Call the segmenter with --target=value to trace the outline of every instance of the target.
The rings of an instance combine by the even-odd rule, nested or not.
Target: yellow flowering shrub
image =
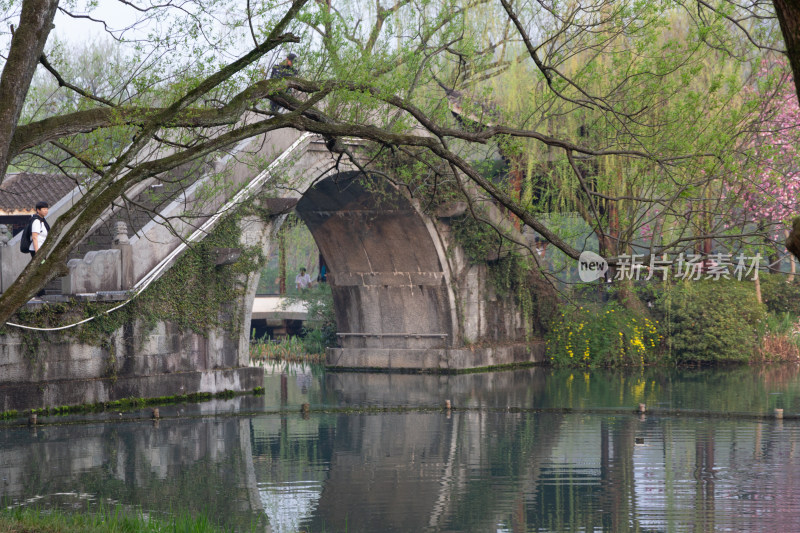
[[[656,362],[663,337],[660,333],[658,322],[645,317],[638,316],[614,302],[603,305],[566,308],[554,319],[546,339],[547,345],[547,356],[550,362],[557,366],[640,366]]]

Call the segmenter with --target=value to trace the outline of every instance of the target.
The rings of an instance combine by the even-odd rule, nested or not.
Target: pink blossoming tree
[[[800,211],[800,134],[800,108],[792,76],[782,61],[764,63],[757,76],[759,88],[753,90],[754,96],[764,103],[758,106],[755,122],[757,126],[749,155],[753,165],[747,173],[744,186],[740,189],[745,219],[756,224],[778,243],[788,236],[792,218]],[[795,262],[791,260],[792,272],[795,272]]]

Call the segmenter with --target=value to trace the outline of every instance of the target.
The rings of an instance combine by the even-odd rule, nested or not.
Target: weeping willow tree
[[[752,73],[761,59],[761,54],[738,43],[743,52],[735,60],[707,45],[701,35],[709,30],[692,25],[680,10],[654,6],[648,16],[626,11],[621,4],[597,13],[584,23],[592,33],[573,35],[556,26],[548,49],[554,50],[550,61],[562,76],[563,88],[550,89],[555,83],[533,65],[509,60],[509,70],[487,82],[510,128],[539,130],[570,145],[545,144],[538,139],[517,139],[515,166],[524,177],[519,196],[521,204],[533,212],[562,211],[578,213],[597,235],[603,255],[627,253],[635,240],[652,253],[681,251],[705,244],[710,237],[741,239],[741,234],[724,231],[724,224],[741,205],[733,193],[737,180],[746,180],[744,151],[754,132],[752,105],[743,90],[754,83]]]

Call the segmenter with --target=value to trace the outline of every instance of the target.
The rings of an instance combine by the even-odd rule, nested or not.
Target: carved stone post
[[[7,246],[8,242],[12,237],[12,233],[9,226],[4,224],[0,224],[0,247]]]
[[[132,247],[129,242],[127,224],[123,221],[117,221],[115,224],[115,235],[113,241],[113,248],[120,250],[121,282],[121,289],[126,290],[131,289],[134,283],[133,274],[133,266]]]
[[[0,264],[3,264],[4,256],[14,252],[8,246],[8,241],[13,237],[9,226],[0,223]],[[4,269],[0,269],[0,293],[4,290],[8,282],[2,278],[6,275]]]

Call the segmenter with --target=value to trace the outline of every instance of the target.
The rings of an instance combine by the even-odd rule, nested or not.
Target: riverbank
[[[209,522],[206,517],[183,514],[179,516],[161,519],[140,511],[134,511],[120,507],[112,509],[100,509],[94,512],[67,513],[59,510],[48,509],[24,508],[4,509],[0,511],[0,533],[117,533],[121,532],[152,533],[219,533],[227,531]]]
[[[721,279],[646,281],[632,282],[624,292],[614,285],[587,284],[572,289],[555,313],[537,317],[542,327],[530,332],[532,336],[544,336],[547,342],[545,362],[553,366],[580,367],[636,367],[656,365],[677,366],[704,366],[777,362],[800,362],[800,277],[762,273],[758,284],[751,280]],[[252,362],[323,363],[325,348],[337,345],[330,293],[319,289],[311,295],[304,295],[303,302],[320,318],[299,337],[291,336],[279,342],[264,338],[251,341],[250,353]]]

